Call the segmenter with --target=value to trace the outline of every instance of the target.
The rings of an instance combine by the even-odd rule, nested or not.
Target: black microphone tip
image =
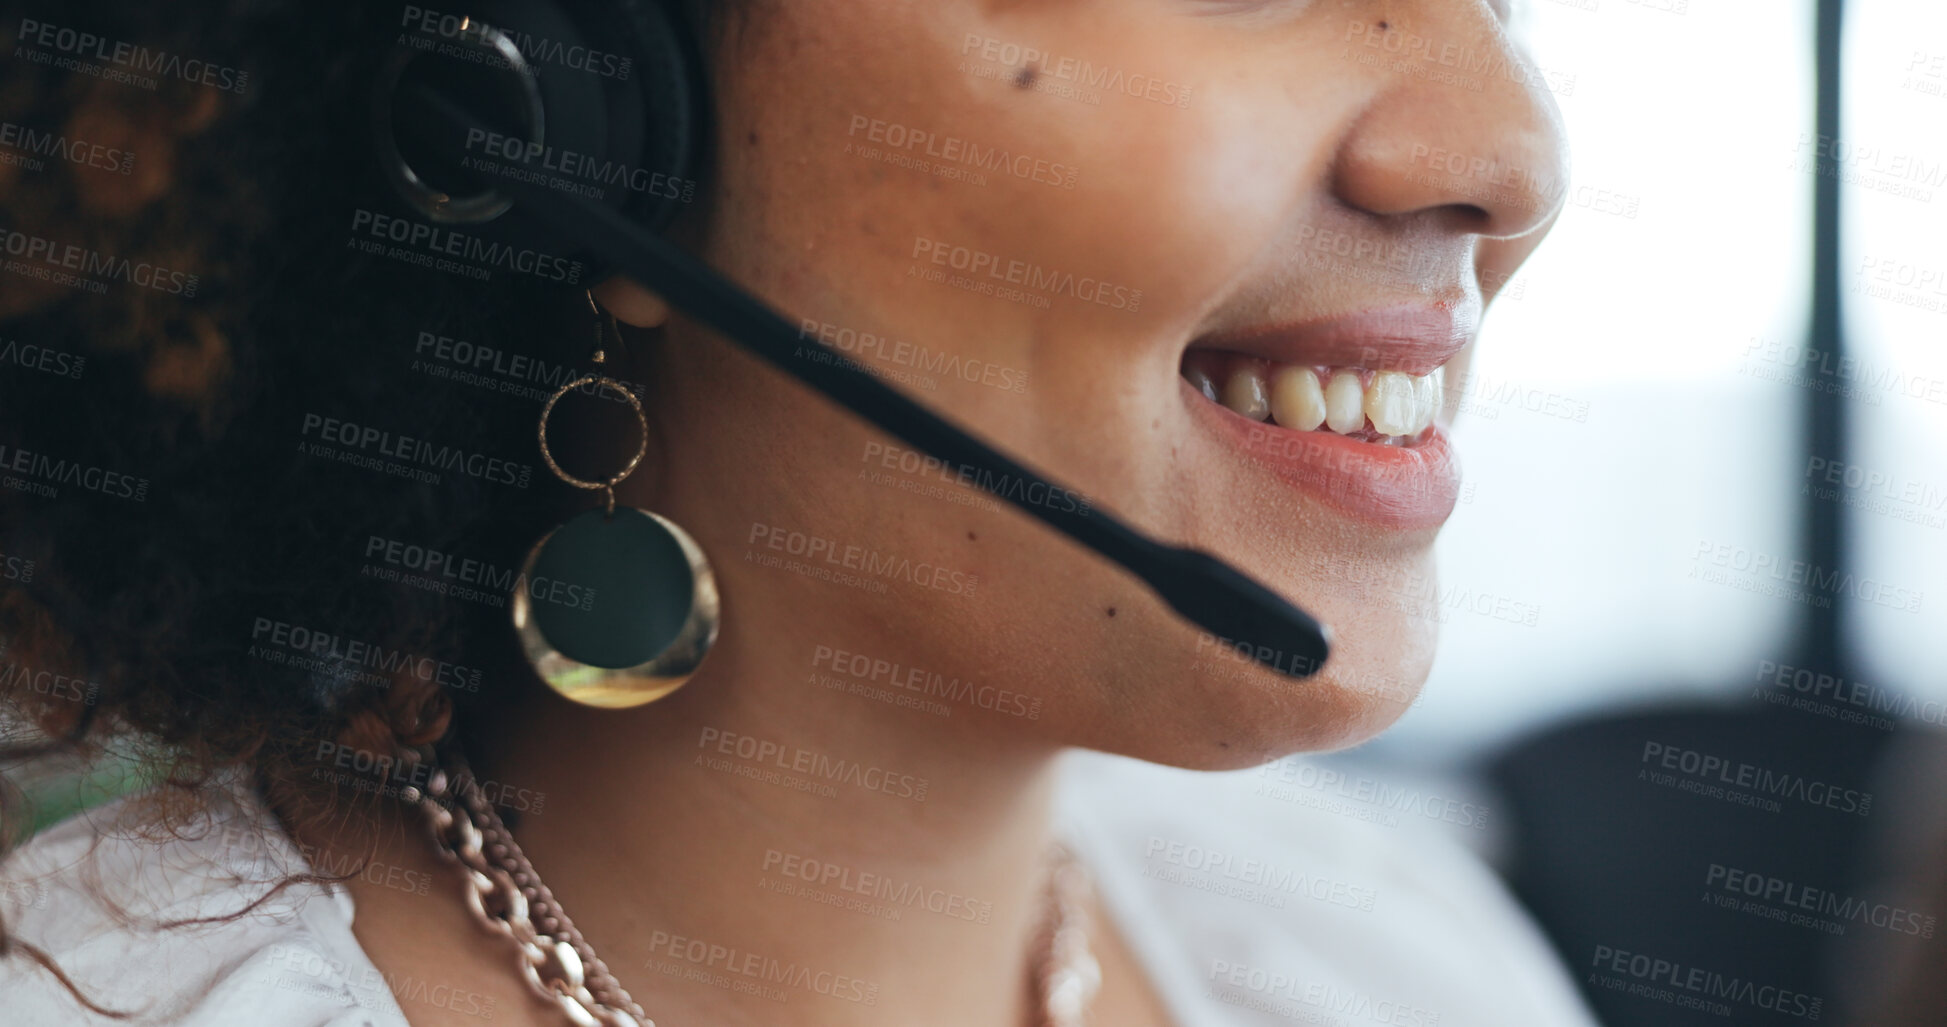
[[[1213,634],[1215,643],[1235,651],[1264,666],[1294,678],[1306,678],[1321,670],[1331,654],[1332,636],[1330,629],[1266,586],[1210,554],[1190,549],[1169,549],[1163,562],[1168,570],[1151,582],[1176,611]]]

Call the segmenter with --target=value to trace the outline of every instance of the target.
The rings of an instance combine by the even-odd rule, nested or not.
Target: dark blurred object
[[[1839,998],[1857,993],[1857,984],[1837,980],[1827,967],[1829,933],[1719,904],[1719,898],[1738,904],[1749,897],[1720,885],[1729,868],[1850,898],[1863,894],[1862,853],[1895,811],[1877,795],[1867,816],[1779,795],[1779,811],[1731,802],[1657,783],[1646,775],[1663,772],[1660,754],[1674,747],[1844,790],[1872,791],[1891,733],[1763,705],[1752,709],[1678,709],[1596,720],[1555,730],[1518,745],[1493,761],[1489,775],[1509,797],[1515,862],[1509,880],[1552,938],[1591,1004],[1609,1027],[1808,1023],[1811,1019],[1731,1001],[1728,1017],[1598,985],[1598,976],[1619,977],[1597,965],[1598,949],[1636,953],[1693,969],[1822,998],[1819,1022],[1835,1022]],[[1709,999],[1708,993],[1672,987],[1668,980],[1643,980],[1648,987]],[[1847,934],[1874,930],[1853,921]],[[1677,773],[1678,781],[1709,779]],[[1667,747],[1646,757],[1648,745]]]
[[[1853,988],[1846,1027],[1937,1027],[1947,1023],[1947,940],[1938,936],[1947,918],[1947,732],[1915,730],[1896,735],[1882,760],[1879,789],[1884,805],[1876,820],[1875,842],[1864,851],[1857,873],[1864,891],[1899,907],[1917,910],[1929,919],[1924,939],[1889,932],[1861,931],[1832,939],[1828,973],[1837,986]]]

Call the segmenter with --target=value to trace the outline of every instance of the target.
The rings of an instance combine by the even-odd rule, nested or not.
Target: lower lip
[[[1185,379],[1178,379],[1194,419],[1217,435],[1223,444],[1248,456],[1303,493],[1340,512],[1374,526],[1400,530],[1432,529],[1444,524],[1456,505],[1460,480],[1459,467],[1446,433],[1436,423],[1419,443],[1411,446],[1392,446],[1355,440],[1329,431],[1298,432],[1247,418],[1207,398]]]

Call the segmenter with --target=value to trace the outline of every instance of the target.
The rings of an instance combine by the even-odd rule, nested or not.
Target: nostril
[[[1494,224],[1494,215],[1487,209],[1475,204],[1464,203],[1451,205],[1450,209],[1461,223],[1460,228],[1479,234],[1492,234],[1488,231]]]

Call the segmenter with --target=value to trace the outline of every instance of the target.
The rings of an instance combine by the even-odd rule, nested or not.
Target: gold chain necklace
[[[443,857],[458,864],[466,875],[466,901],[475,921],[515,942],[520,973],[539,998],[558,1007],[575,1027],[656,1027],[639,1004],[622,988],[543,883],[480,788],[463,758],[451,753],[452,772],[436,768],[423,784],[403,787],[401,797],[421,810]],[[1030,974],[1040,1005],[1034,1027],[1083,1027],[1101,979],[1100,968],[1090,948],[1087,909],[1090,885],[1086,870],[1066,847],[1057,845],[1051,854],[1046,912]]]

